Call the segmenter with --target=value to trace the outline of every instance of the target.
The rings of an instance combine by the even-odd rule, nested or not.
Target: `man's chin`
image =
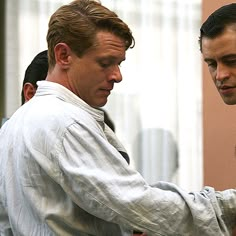
[[[236,103],[236,99],[233,99],[223,98],[224,103],[228,105],[235,105]]]
[[[107,102],[107,98],[106,100],[101,101],[93,105],[93,107],[98,108],[105,106]]]

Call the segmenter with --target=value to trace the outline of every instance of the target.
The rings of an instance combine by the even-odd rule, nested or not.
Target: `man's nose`
[[[110,75],[109,76],[109,80],[111,80],[117,83],[121,82],[122,80],[122,75],[120,69],[120,67],[118,66],[114,66],[111,71]]]
[[[226,65],[220,64],[218,64],[217,67],[216,76],[216,80],[222,81],[223,80],[229,77],[230,74],[229,69]]]

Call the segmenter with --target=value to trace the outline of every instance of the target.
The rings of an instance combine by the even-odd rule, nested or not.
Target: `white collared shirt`
[[[230,235],[232,225],[236,223],[236,190],[229,190],[216,193],[213,188],[205,188],[202,192],[188,193],[172,184],[161,182],[154,187],[149,186],[138,172],[131,168],[119,152],[125,150],[112,131],[104,123],[103,112],[89,106],[74,94],[59,84],[46,81],[39,81],[36,95],[28,102],[17,110],[0,130],[0,236],[14,234],[28,236],[68,235],[75,236],[102,235],[100,236],[132,235],[132,229],[138,229],[151,235],[162,235],[211,236]]]

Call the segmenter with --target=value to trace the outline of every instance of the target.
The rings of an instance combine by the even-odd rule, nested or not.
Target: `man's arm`
[[[70,178],[70,182],[73,187],[68,193],[77,204],[91,214],[108,221],[127,227],[134,228],[152,235],[157,233],[165,235],[230,235],[236,214],[236,190],[228,190],[228,192],[215,192],[213,188],[205,188],[202,192],[188,193],[173,184],[161,182],[155,187],[150,187],[145,181],[139,173],[129,167],[123,158],[114,147],[108,144],[100,134],[92,132],[91,127],[81,126],[78,124],[70,127],[67,133],[64,137],[62,150],[66,150],[70,149],[70,152],[64,153],[58,153],[61,167],[63,172]],[[77,150],[82,150],[79,154]]]

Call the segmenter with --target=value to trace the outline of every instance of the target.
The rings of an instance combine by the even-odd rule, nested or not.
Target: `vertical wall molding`
[[[5,11],[5,0],[1,0],[3,1],[0,1],[0,20],[1,24],[0,29],[0,49],[1,47],[0,54],[0,118],[5,116],[5,105],[4,107],[5,101]]]

